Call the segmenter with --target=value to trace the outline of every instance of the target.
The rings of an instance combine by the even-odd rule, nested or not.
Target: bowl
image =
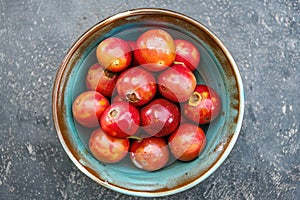
[[[244,111],[244,92],[241,77],[236,64],[232,56],[224,45],[213,32],[199,22],[185,15],[173,11],[160,9],[135,9],[116,14],[98,23],[85,32],[73,45],[66,54],[57,72],[53,88],[52,101],[53,120],[59,140],[70,159],[82,172],[102,186],[124,194],[145,197],[153,197],[171,195],[188,189],[200,183],[212,174],[224,161],[231,151],[235,144],[241,128]],[[97,45],[106,38],[114,36],[129,40],[134,40],[144,31],[153,28],[159,28],[167,30],[174,38],[183,37],[193,42],[199,50],[201,55],[201,60],[196,74],[198,83],[204,83],[215,89],[221,98],[222,106],[221,115],[205,127],[206,137],[206,147],[197,159],[189,162],[176,161],[162,169],[152,172],[144,171],[133,167],[126,162],[115,164],[108,164],[102,163],[95,159],[88,148],[88,139],[91,132],[75,124],[72,114],[72,103],[77,96],[85,90],[84,80],[89,67],[97,62],[95,52]]]

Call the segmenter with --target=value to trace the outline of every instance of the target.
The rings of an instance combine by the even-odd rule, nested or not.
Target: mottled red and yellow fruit
[[[176,50],[174,41],[171,35],[165,31],[161,29],[152,29],[145,32],[137,39],[136,44],[136,50],[134,51],[134,55],[138,62],[146,69],[152,71],[160,71],[166,68],[174,62],[176,54],[175,55]]]
[[[81,93],[74,101],[72,107],[72,111],[74,119],[80,124],[84,126],[89,128],[93,128],[99,126],[99,120],[101,116],[104,111],[109,105],[109,101],[101,94],[95,91],[88,91]]]
[[[194,92],[193,93],[190,97],[188,101],[184,104],[183,109],[184,114],[186,117],[194,122],[201,124],[205,124],[210,122],[216,118],[219,114],[221,110],[222,105],[221,104],[221,100],[219,96],[216,91],[209,87],[205,85],[197,85]]]
[[[93,131],[89,139],[89,148],[95,158],[100,161],[106,163],[116,163],[122,160],[127,154],[129,150],[130,144],[129,140],[126,138],[122,139],[113,137],[107,134],[100,128]]]
[[[155,77],[148,71],[140,67],[132,67],[134,68],[130,68],[125,71],[121,73],[117,81],[116,87],[119,95],[121,99],[125,99],[129,102],[136,106],[141,106],[146,104],[147,103],[155,96],[156,92],[156,84]]]
[[[148,171],[155,171],[160,169],[164,167],[168,161],[169,159],[169,151],[166,143],[164,139],[155,137],[151,137],[149,138],[145,138],[140,141],[137,140],[133,142],[130,148],[130,158],[133,164],[138,168]]]
[[[114,37],[110,37],[102,41],[97,47],[96,52],[96,56],[99,63],[102,66],[106,69],[110,71],[116,72],[120,72],[126,68],[131,64],[132,56],[131,48],[130,47],[126,41],[119,38]]]
[[[198,157],[204,148],[206,143],[206,137],[204,131],[199,127],[195,125],[194,125],[186,123],[185,124],[181,124],[177,130],[178,131],[173,132],[169,138],[169,145],[171,152],[176,159],[183,161],[190,161]]]
[[[200,54],[197,48],[190,42],[186,40],[180,39],[176,40],[175,39],[176,51],[176,56],[175,61],[177,62],[181,62],[192,71],[196,69],[200,61]]]
[[[86,88],[89,90],[94,90],[98,92],[107,97],[109,97],[111,96],[113,92],[117,81],[118,75],[118,74],[105,69],[97,63],[97,64],[92,65],[89,69],[86,76]]]
[[[188,68],[183,65],[179,64],[175,64],[169,68],[162,72],[158,77],[158,88],[160,93],[166,98],[175,102],[183,102],[189,99],[189,98],[192,94],[196,86],[196,79],[193,73]]]

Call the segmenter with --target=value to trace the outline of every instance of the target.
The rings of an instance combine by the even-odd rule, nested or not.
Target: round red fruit
[[[174,65],[161,73],[158,77],[158,88],[160,93],[166,98],[171,100],[175,102],[183,102],[189,99],[189,98],[192,94],[196,86],[196,79],[193,73],[187,68],[183,65],[179,64],[174,64]]]
[[[118,75],[118,74],[105,69],[97,63],[90,67],[87,73],[86,78],[86,88],[89,90],[94,90],[98,92],[107,97],[109,97],[111,96],[113,92],[117,81]]]
[[[145,138],[141,141],[136,140],[131,144],[130,151],[130,158],[133,164],[138,168],[148,171],[155,171],[160,169],[165,166],[169,159],[169,151],[166,143],[164,139],[155,137],[151,137],[149,138]]]
[[[129,69],[120,74],[119,78],[118,78],[116,86],[118,93],[122,99],[126,99],[126,100],[134,105],[139,106],[143,105],[147,103],[153,98],[156,93],[156,82],[154,76],[149,72],[139,67],[132,67],[134,68],[129,68]]]
[[[190,161],[198,157],[204,148],[206,143],[206,137],[204,131],[199,127],[195,125],[189,124],[185,123],[187,124],[181,124],[178,129],[178,130],[171,134],[169,138],[169,145],[171,152],[176,159],[183,161]]]
[[[89,128],[93,128],[99,126],[99,120],[101,116],[104,111],[109,105],[109,101],[101,94],[95,91],[86,91],[77,96],[73,103],[72,107],[72,111],[74,119],[80,124],[84,126]]]
[[[210,122],[216,118],[219,114],[221,110],[221,101],[219,96],[216,91],[209,87],[205,85],[197,85],[195,90],[183,107],[184,110],[184,114],[186,117],[194,122],[201,124],[205,124]]]
[[[129,136],[134,135],[137,131],[139,127],[140,121],[139,111],[134,106],[127,102],[115,102],[110,105],[104,112],[100,120],[101,128],[108,134],[114,137],[121,138],[125,138]]]
[[[124,40],[118,38],[112,37],[111,37],[102,41],[98,46],[96,50],[96,55],[97,59],[101,66],[110,71],[117,72],[119,72],[123,70],[128,67],[131,63],[132,57],[131,49],[127,42]]]
[[[175,40],[176,50],[176,56],[175,61],[177,62],[181,62],[192,71],[196,69],[200,61],[200,54],[197,48],[190,42],[185,40],[177,39],[179,40]]]
[[[92,153],[96,159],[102,162],[107,163],[116,163],[122,160],[127,154],[129,150],[130,144],[129,139],[126,138],[122,139],[113,137],[107,134],[100,128],[93,131],[89,139],[89,148]]]
[[[156,137],[160,137],[168,135],[172,132],[175,131],[179,124],[180,120],[180,111],[178,107],[173,103],[165,99],[161,98],[154,100],[140,110],[141,120],[141,125],[146,132],[151,135]]]
[[[161,29],[153,29],[145,32],[137,39],[136,44],[136,50],[134,51],[134,55],[137,60],[142,66],[148,70],[153,71],[160,71],[166,68],[174,62],[176,54],[175,55],[176,50],[174,41],[171,35],[165,31]]]

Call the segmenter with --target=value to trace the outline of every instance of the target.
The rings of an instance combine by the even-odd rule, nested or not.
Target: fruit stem
[[[142,141],[144,139],[142,138],[137,136],[131,135],[133,136],[129,136],[126,138],[130,139],[139,140],[137,141]]]
[[[185,66],[186,65],[182,62],[174,61],[173,64],[176,64]]]
[[[191,106],[197,106],[201,100],[202,98],[201,94],[197,93],[199,92],[194,92],[190,98],[189,99],[188,104]]]
[[[128,93],[127,95],[126,93],[126,98],[129,102],[134,103],[138,102],[139,100],[139,99],[135,93]]]

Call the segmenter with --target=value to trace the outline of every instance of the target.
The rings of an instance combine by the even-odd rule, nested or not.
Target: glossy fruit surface
[[[205,124],[210,122],[216,118],[219,114],[221,110],[222,105],[221,104],[221,100],[219,96],[215,90],[208,86],[204,85],[197,85],[194,92],[193,93],[189,99],[184,105],[183,108],[183,112],[186,117],[191,120],[197,123],[201,124]]]
[[[180,111],[178,107],[172,102],[162,98],[160,98],[152,101],[140,110],[141,120],[141,125],[146,132],[151,135],[156,137],[160,137],[168,135],[172,132],[178,127],[180,120]]]
[[[116,163],[123,159],[127,154],[130,146],[129,140],[127,138],[123,139],[113,137],[107,134],[100,128],[93,131],[89,139],[89,148],[95,158],[100,161],[106,163]]]
[[[200,54],[197,48],[197,47],[190,42],[186,40],[181,39],[177,39],[176,41],[175,39],[176,51],[176,56],[175,61],[184,63],[184,65],[192,71],[196,69],[200,61]]]
[[[93,128],[99,126],[99,120],[101,116],[104,111],[109,105],[109,101],[101,94],[95,91],[86,91],[77,96],[72,105],[72,111],[74,119],[80,124],[84,126],[89,128]]]
[[[125,138],[129,136],[134,135],[137,131],[139,127],[140,121],[139,111],[134,106],[127,102],[115,102],[110,105],[104,112],[101,117],[100,121],[101,127],[106,133],[114,137],[121,138]]]
[[[160,93],[166,98],[175,102],[183,102],[189,99],[189,98],[193,92],[196,86],[196,79],[194,74],[187,68],[183,65],[179,64],[174,64],[174,65],[161,73],[158,77],[158,88]]]
[[[111,96],[113,92],[117,81],[118,75],[118,74],[105,69],[99,64],[97,63],[90,67],[87,73],[86,78],[86,86],[87,90],[94,90],[98,92],[107,97],[109,97]]]
[[[121,73],[117,81],[116,87],[119,95],[122,99],[126,99],[127,101],[132,103],[132,104],[137,106],[141,106],[147,103],[153,98],[156,93],[157,88],[156,85],[156,81],[153,75],[148,71],[140,67],[133,67]]]
[[[169,146],[173,156],[179,160],[184,161],[190,161],[196,158],[201,152],[204,148],[206,143],[206,137],[204,132],[200,127],[190,124],[186,123],[180,125],[177,131],[174,132],[169,138]]]
[[[126,68],[131,64],[132,56],[131,48],[130,47],[126,41],[119,38],[114,37],[110,37],[102,41],[97,47],[96,52],[96,56],[99,63],[102,66],[106,69],[110,71],[116,72],[120,72]]]
[[[175,53],[176,49],[175,47],[175,43],[171,35],[165,31],[161,29],[152,29],[145,32],[137,39],[136,44],[136,50],[134,51],[134,55],[137,60],[142,66],[148,70],[153,71],[160,71],[166,68],[174,62],[176,54]]]
[[[160,169],[165,166],[169,159],[169,151],[166,143],[164,139],[163,138],[149,137],[151,138],[146,138],[141,141],[135,141],[131,144],[130,153],[130,158],[133,164],[138,168],[148,171],[155,171]]]

